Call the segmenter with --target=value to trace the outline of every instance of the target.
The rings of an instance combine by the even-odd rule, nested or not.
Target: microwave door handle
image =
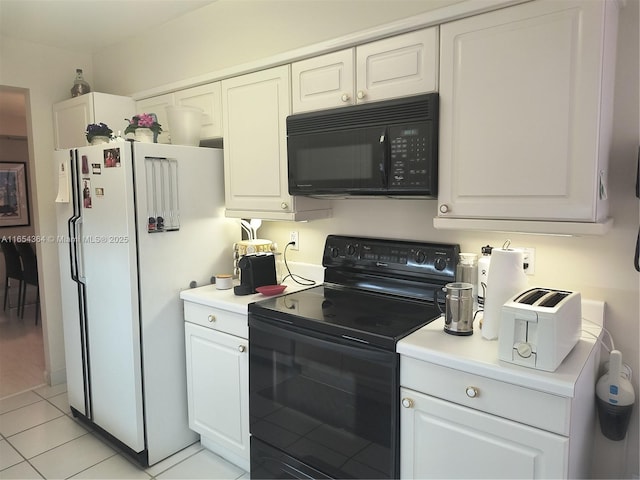
[[[389,162],[388,154],[389,150],[388,145],[388,136],[387,131],[385,128],[379,138],[380,149],[382,149],[382,156],[381,161],[379,165],[381,184],[385,188],[388,184],[387,174]]]

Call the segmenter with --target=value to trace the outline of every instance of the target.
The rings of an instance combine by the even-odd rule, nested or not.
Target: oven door
[[[251,314],[249,318],[250,353],[249,366],[251,432],[252,436],[251,465],[251,478],[318,478],[318,471],[331,478],[397,478],[399,474],[399,362],[396,352],[380,350],[367,345],[307,330]],[[253,443],[268,445],[275,454],[265,455],[265,448],[253,449]]]

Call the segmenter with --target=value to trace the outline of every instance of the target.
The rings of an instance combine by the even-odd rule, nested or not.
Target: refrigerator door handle
[[[75,248],[76,264],[75,266],[77,278],[76,279],[79,283],[86,284],[86,278],[84,275],[84,270],[83,268],[84,264],[83,260],[82,239],[82,225],[83,221],[82,217],[78,217],[75,221],[74,224],[76,236]]]
[[[78,265],[78,233],[77,223],[80,219],[80,195],[78,183],[78,164],[77,151],[73,150],[70,154],[71,168],[71,182],[73,213],[68,222],[70,260],[71,277],[74,282],[79,282]]]
[[[70,274],[73,281],[76,282],[78,281],[77,254],[77,250],[76,245],[77,240],[75,228],[75,221],[72,217],[68,222],[69,235],[70,269]]]

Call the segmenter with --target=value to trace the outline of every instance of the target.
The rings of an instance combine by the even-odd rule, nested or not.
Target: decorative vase
[[[135,140],[140,142],[147,143],[154,143],[154,135],[152,130],[148,128],[137,128],[135,131]]]
[[[90,145],[97,145],[109,143],[110,140],[108,136],[95,136],[90,140]]]

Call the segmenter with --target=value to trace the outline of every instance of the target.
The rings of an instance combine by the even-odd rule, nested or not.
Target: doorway
[[[4,309],[5,273],[5,265],[4,256],[0,255],[0,293],[3,302],[0,311],[0,398],[24,391],[45,383],[45,363],[42,324],[40,314],[36,323],[35,287],[27,286],[26,304],[23,317],[18,313],[18,280],[10,280],[6,305]],[[34,205],[29,172],[32,167],[29,160],[29,129],[27,123],[28,90],[0,85],[0,162],[24,163],[26,168],[26,190],[28,197],[28,205]],[[0,240],[6,239],[27,238],[34,236],[34,216],[31,210],[25,223],[14,226],[0,226]]]

